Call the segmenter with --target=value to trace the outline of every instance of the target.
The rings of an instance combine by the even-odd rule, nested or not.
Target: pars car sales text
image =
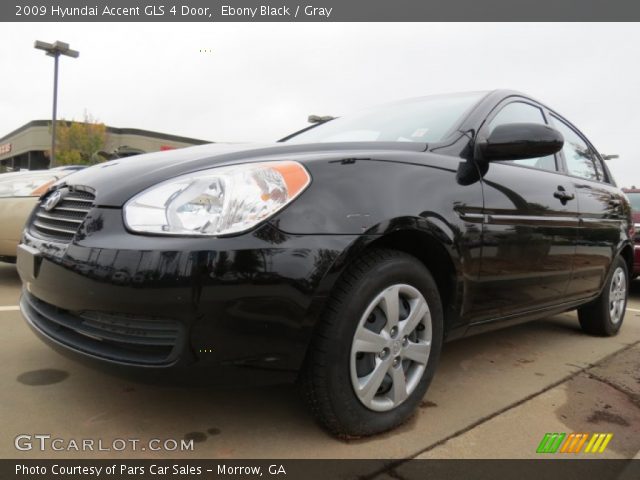
[[[55,476],[89,476],[97,478],[104,474],[104,476],[116,475],[143,475],[147,474],[154,475],[203,475],[203,468],[200,466],[184,465],[161,465],[151,464],[148,468],[145,466],[134,466],[123,464],[115,464],[106,466],[96,465],[90,466],[53,464],[50,468],[43,465],[30,465],[16,464],[15,471],[15,475],[45,475],[49,474]]]
[[[50,468],[43,465],[32,465],[16,464],[15,475],[45,475],[49,474],[55,476],[88,476],[95,477],[117,475],[178,475],[182,476],[189,475],[202,475],[204,471],[203,467],[190,465],[162,465],[152,464],[148,467],[138,465],[116,464],[104,466],[98,465],[90,466],[53,464]],[[207,473],[216,471],[217,475],[229,475],[262,476],[263,472],[262,467],[257,465],[245,466],[218,464],[217,470],[207,469]],[[282,464],[270,464],[266,470],[270,476],[287,475],[286,470]]]

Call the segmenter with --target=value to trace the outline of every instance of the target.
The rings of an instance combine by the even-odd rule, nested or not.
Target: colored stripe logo
[[[541,454],[548,454],[563,453],[572,454],[585,453],[598,454],[603,453],[613,437],[613,433],[572,433],[567,435],[566,433],[546,433],[537,448],[536,453]]]

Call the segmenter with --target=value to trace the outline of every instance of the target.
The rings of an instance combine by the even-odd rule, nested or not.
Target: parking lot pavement
[[[371,438],[346,442],[333,439],[318,428],[307,414],[292,385],[219,390],[216,386],[195,388],[144,385],[100,373],[65,359],[45,346],[30,332],[17,311],[7,308],[0,310],[0,321],[3,325],[3,347],[0,354],[0,404],[3,410],[3,437],[0,443],[0,458],[122,458],[145,457],[197,458],[335,458],[486,457],[531,457],[545,432],[614,432],[614,437],[605,455],[630,458],[637,454],[640,422],[638,399],[638,357],[640,341],[640,282],[634,284],[622,333],[612,338],[589,337],[581,332],[574,312],[446,344],[437,375],[417,414],[398,430]],[[67,440],[95,439],[110,447],[114,439],[139,439],[142,446],[150,439],[194,439],[193,451],[158,452],[146,450],[63,452],[16,451],[13,440],[17,435],[43,433]],[[13,266],[0,264],[0,307],[17,306],[20,285]]]
[[[540,394],[467,432],[421,454],[417,458],[459,458],[462,451],[465,458],[535,458],[537,446],[547,432],[611,433],[613,437],[602,454],[598,454],[596,458],[633,458],[640,449],[640,345],[636,345],[613,355],[596,366],[576,375],[567,381]],[[509,447],[504,449],[505,435],[509,435]],[[509,432],[519,432],[515,436]]]

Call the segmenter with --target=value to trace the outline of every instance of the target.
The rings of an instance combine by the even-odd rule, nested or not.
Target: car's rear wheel
[[[399,251],[374,249],[357,259],[338,282],[312,343],[301,378],[303,393],[313,412],[323,426],[336,435],[343,437],[354,437],[375,434],[394,428],[408,419],[423,397],[434,374],[441,348],[443,327],[441,300],[437,286],[430,273],[416,258]]]
[[[593,335],[606,336],[614,336],[619,330],[623,322],[625,313],[629,286],[629,280],[627,264],[622,257],[618,256],[614,262],[611,272],[603,289],[599,297],[594,301],[578,309],[578,317],[582,328],[585,332]]]

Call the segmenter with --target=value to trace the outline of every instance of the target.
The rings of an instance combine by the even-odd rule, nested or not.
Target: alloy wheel
[[[404,284],[395,284],[385,289],[368,305],[357,326],[352,343],[350,359],[350,371],[353,388],[360,402],[368,408],[375,411],[389,411],[401,404],[411,395],[419,383],[428,363],[432,339],[432,325],[429,307],[423,295],[414,287]]]
[[[620,322],[624,312],[626,301],[626,290],[627,286],[626,275],[624,271],[620,266],[614,272],[611,281],[609,299],[610,317],[612,323],[616,324]]]

